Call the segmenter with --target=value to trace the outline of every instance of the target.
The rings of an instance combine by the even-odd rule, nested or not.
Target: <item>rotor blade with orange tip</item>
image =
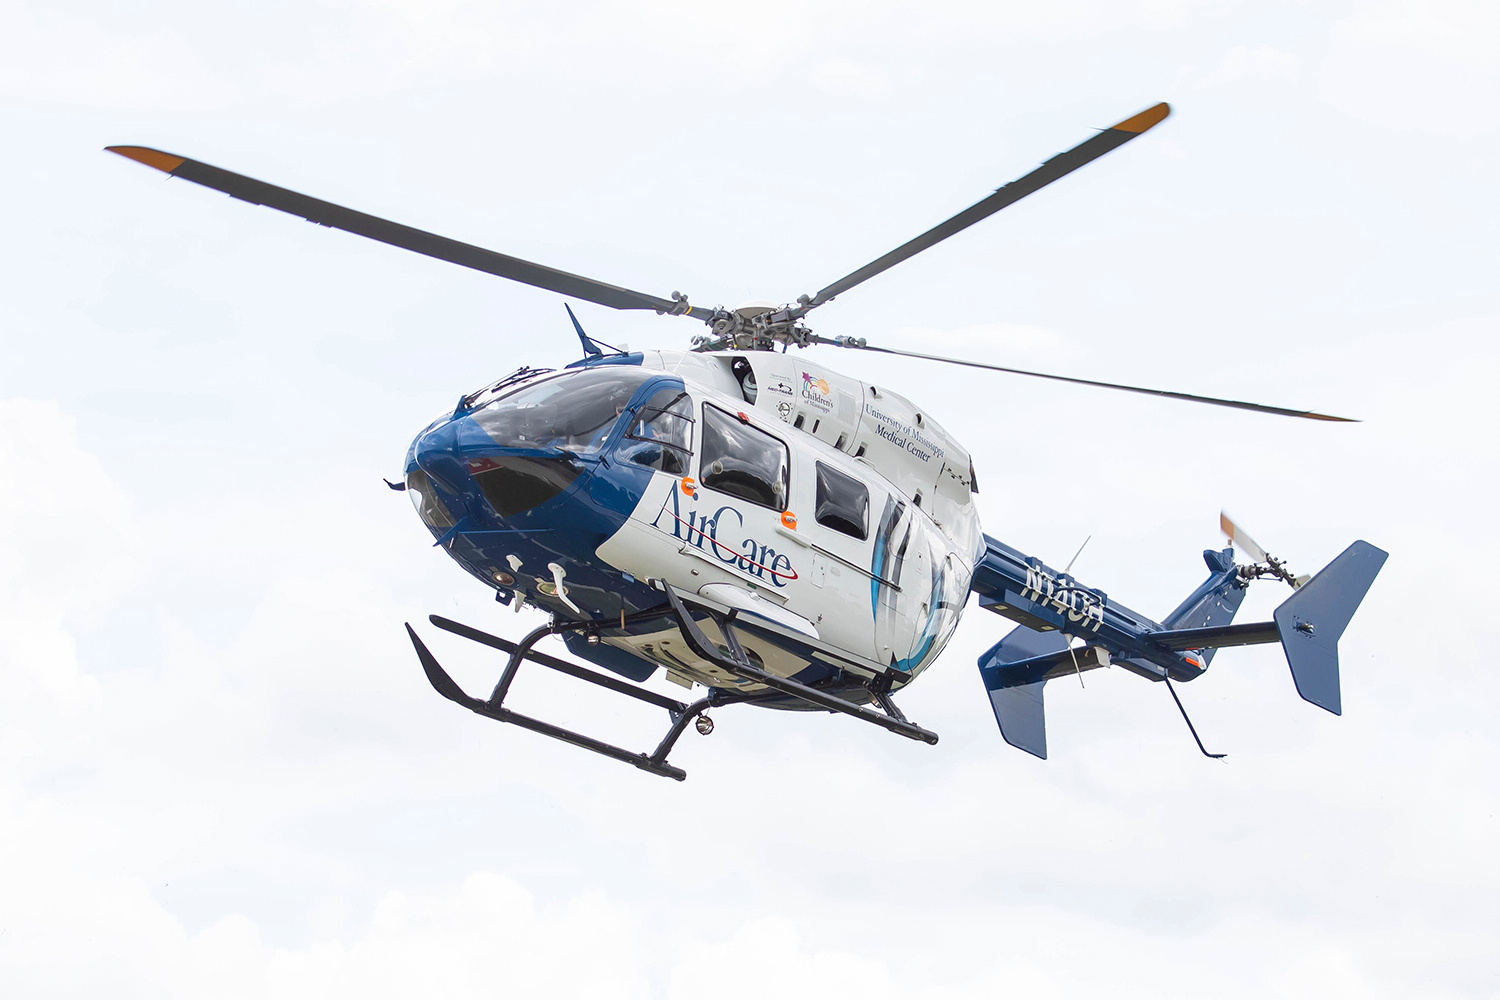
[[[805,305],[802,312],[817,307],[871,277],[965,229],[1135,138],[1165,119],[1171,111],[1167,103],[1160,103],[1101,132],[1075,147],[1052,158],[1030,173],[1004,186],[988,197],[880,258],[824,288]]]
[[[1222,533],[1226,535],[1232,545],[1240,549],[1255,562],[1260,563],[1266,562],[1268,558],[1267,552],[1236,524],[1225,511],[1221,510],[1220,525]]]
[[[709,321],[713,310],[687,306],[685,301],[671,300],[600,282],[379,218],[187,158],[140,146],[109,146],[107,150],[169,174],[224,193],[253,204],[264,205],[317,223],[508,279],[621,310],[647,309]]]

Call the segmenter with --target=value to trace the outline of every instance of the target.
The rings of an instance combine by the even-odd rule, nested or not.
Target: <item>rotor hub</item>
[[[818,342],[810,329],[799,322],[804,311],[801,307],[788,305],[777,307],[761,303],[751,303],[732,310],[716,308],[708,321],[709,332],[692,337],[693,351],[704,352],[734,349],[773,351],[780,345],[784,348],[789,346],[806,347]]]

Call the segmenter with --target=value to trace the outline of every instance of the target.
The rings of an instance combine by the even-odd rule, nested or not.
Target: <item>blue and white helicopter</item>
[[[472,697],[452,680],[409,624],[408,633],[433,688],[468,709],[681,781],[686,773],[666,759],[687,726],[710,733],[709,709],[732,704],[841,713],[930,744],[939,737],[907,719],[891,699],[941,655],[970,598],[1018,625],[979,660],[980,674],[1005,741],[1045,759],[1043,687],[1053,677],[1114,665],[1168,686],[1200,677],[1221,646],[1281,642],[1300,696],[1333,713],[1341,712],[1337,642],[1387,555],[1358,540],[1315,577],[1296,577],[1224,518],[1231,547],[1203,553],[1211,574],[1159,623],[982,532],[975,502],[979,487],[969,454],[924,408],[889,389],[849,378],[787,351],[817,345],[886,353],[1299,418],[1343,420],[1326,414],[1060,376],[873,346],[863,338],[818,336],[802,321],[815,308],[1142,134],[1169,115],[1164,102],[1106,129],[904,245],[796,303],[708,309],[596,281],[397,224],[145,146],[113,146],[110,151],[237,198],[461,265],[613,308],[646,309],[707,323],[690,351],[620,351],[591,339],[568,308],[585,357],[560,370],[522,367],[472,394],[420,432],[408,450],[402,483],[439,546],[506,604],[543,608],[551,620],[515,642],[433,615],[431,624],[508,654],[500,680],[487,698]],[[656,749],[638,753],[516,712],[504,702],[522,663],[544,666],[667,711],[670,727]],[[1267,623],[1232,624],[1251,580],[1281,578],[1295,589]],[[658,673],[700,697],[679,700],[642,685]],[[553,634],[587,667],[534,648]],[[1252,560],[1236,564],[1235,544]]]

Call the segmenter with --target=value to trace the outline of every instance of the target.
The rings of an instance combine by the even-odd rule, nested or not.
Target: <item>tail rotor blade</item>
[[[1269,559],[1266,551],[1229,517],[1228,513],[1221,510],[1220,523],[1221,530],[1227,537],[1232,545],[1242,551],[1253,561],[1257,563],[1265,563]]]

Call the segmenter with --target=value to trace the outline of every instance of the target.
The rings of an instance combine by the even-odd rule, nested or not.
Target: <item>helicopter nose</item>
[[[448,421],[427,429],[412,443],[411,458],[415,465],[450,493],[461,495],[467,492],[470,482],[465,462],[459,456],[459,435],[456,421]]]
[[[469,509],[475,511],[487,505],[494,516],[502,520],[527,512],[555,498],[569,489],[583,472],[583,465],[571,456],[551,451],[535,454],[500,453],[492,440],[470,421],[454,420],[425,431],[413,444],[412,459],[418,467],[447,491],[470,500]]]

